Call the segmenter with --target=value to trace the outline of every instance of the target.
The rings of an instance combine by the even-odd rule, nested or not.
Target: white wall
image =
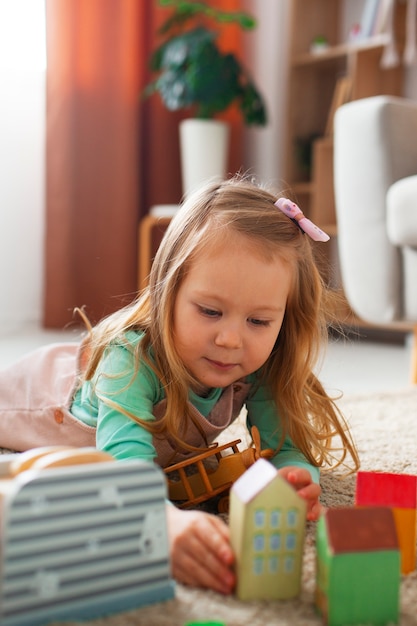
[[[45,169],[44,160],[45,116],[45,73],[41,71],[21,72],[0,71],[1,96],[0,101],[0,300],[0,332],[29,321],[39,321],[41,317],[44,223],[44,183]]]
[[[0,0],[0,83],[1,87],[0,110],[0,334],[29,321],[39,321],[41,317],[44,223],[44,188],[45,166],[44,150],[45,136],[45,78],[46,56],[45,27],[45,0]]]
[[[257,19],[256,29],[245,34],[245,63],[265,100],[268,112],[268,124],[265,128],[254,127],[245,129],[245,150],[244,159],[247,168],[260,180],[279,189],[283,186],[284,164],[285,121],[286,109],[285,87],[287,78],[288,56],[288,42],[289,0],[245,0],[244,8]]]

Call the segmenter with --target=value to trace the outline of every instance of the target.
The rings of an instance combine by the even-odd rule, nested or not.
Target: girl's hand
[[[321,492],[321,487],[312,481],[310,472],[306,469],[294,466],[289,466],[280,469],[279,474],[285,478],[294,488],[298,493],[298,495],[306,500],[307,504],[307,519],[310,521],[315,521],[319,518],[321,511],[321,506],[319,500]]]
[[[223,594],[230,594],[233,590],[235,583],[235,577],[231,569],[234,562],[234,558],[230,543],[229,529],[222,519],[201,511],[181,510],[167,503],[167,519],[173,577],[180,582],[191,586],[208,588]]]

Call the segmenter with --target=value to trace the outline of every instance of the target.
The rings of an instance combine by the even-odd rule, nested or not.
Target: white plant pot
[[[228,158],[229,134],[229,125],[225,122],[214,120],[185,119],[179,123],[182,183],[182,190],[185,197],[202,184],[211,180],[221,180],[225,178]]]

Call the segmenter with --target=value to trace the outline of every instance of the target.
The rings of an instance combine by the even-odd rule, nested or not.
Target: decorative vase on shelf
[[[183,195],[186,197],[199,186],[209,181],[225,179],[228,159],[229,137],[229,125],[225,122],[212,119],[193,119],[181,120],[179,129],[182,184]]]

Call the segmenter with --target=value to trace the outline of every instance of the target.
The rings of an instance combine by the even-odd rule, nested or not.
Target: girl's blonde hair
[[[177,354],[173,333],[173,312],[177,293],[187,270],[203,248],[223,242],[226,247],[231,231],[247,237],[257,251],[269,258],[278,255],[288,263],[293,276],[283,324],[274,348],[262,369],[262,379],[270,388],[277,405],[282,427],[282,441],[286,434],[312,464],[334,466],[344,462],[348,452],[353,460],[355,469],[359,466],[357,453],[346,424],[333,399],[328,396],[314,372],[327,332],[328,316],[331,310],[331,293],[325,287],[314,258],[311,241],[297,226],[274,205],[277,197],[251,180],[238,176],[226,181],[205,186],[187,199],[171,222],[155,257],[150,274],[149,284],[133,303],[103,320],[90,331],[90,357],[84,378],[91,379],[106,347],[112,342],[118,341],[128,329],[144,331],[144,337],[136,349],[136,368],[142,358],[153,368],[165,390],[167,403],[164,419],[146,423],[136,416],[130,415],[156,436],[170,436],[183,449],[188,447],[183,441],[189,420],[194,420],[188,404],[188,390],[195,382]],[[332,443],[335,437],[340,442],[337,447]],[[152,360],[148,355],[152,347]]]

